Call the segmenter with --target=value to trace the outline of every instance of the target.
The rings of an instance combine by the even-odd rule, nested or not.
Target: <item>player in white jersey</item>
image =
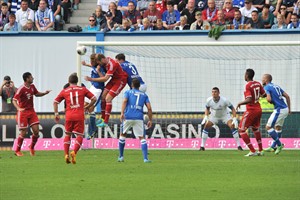
[[[219,88],[215,87],[213,88],[212,89],[212,97],[209,97],[207,100],[205,112],[205,116],[201,123],[204,127],[204,128],[202,132],[202,139],[201,144],[200,151],[204,151],[205,149],[205,144],[208,137],[208,130],[215,124],[219,123],[220,121],[223,123],[228,125],[235,140],[236,141],[238,150],[243,150],[240,144],[239,136],[237,128],[238,127],[238,123],[236,117],[236,111],[231,102],[224,97],[220,96],[220,93]],[[230,113],[228,109],[228,108],[231,109],[233,117],[231,117]]]

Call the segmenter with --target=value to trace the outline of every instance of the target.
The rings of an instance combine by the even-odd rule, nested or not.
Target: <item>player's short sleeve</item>
[[[33,92],[34,95],[38,93],[38,91],[35,86],[36,85],[32,84]]]
[[[260,83],[260,95],[264,95],[266,93],[262,85]]]
[[[149,99],[148,95],[144,94],[146,95],[145,102],[145,104],[150,103],[150,99]]]
[[[230,108],[233,107],[232,103],[227,99],[225,99],[225,104],[228,105],[226,106]]]
[[[264,89],[266,93],[266,94],[270,94],[270,89],[269,85],[266,85],[264,88]]]
[[[64,96],[64,90],[62,90],[54,100],[54,102],[59,103],[63,100],[65,99]]]
[[[85,96],[90,99],[91,99],[95,97],[95,95],[89,91],[85,86],[84,88]]]
[[[116,70],[117,68],[117,63],[112,61],[111,59],[108,64],[107,63],[108,67],[107,70],[106,75],[108,75],[112,76]]]
[[[126,99],[130,98],[129,97],[129,91],[131,90],[126,90],[128,91],[125,91],[123,98]]]
[[[211,97],[207,98],[205,106],[206,108],[210,108],[211,107],[210,103]]]
[[[18,101],[19,101],[21,92],[23,87],[20,87],[15,94],[13,98],[14,99]]]
[[[246,84],[245,89],[245,93],[244,91],[245,97],[245,98],[249,98],[249,97],[253,98],[252,97],[251,89],[249,85],[250,84]]]

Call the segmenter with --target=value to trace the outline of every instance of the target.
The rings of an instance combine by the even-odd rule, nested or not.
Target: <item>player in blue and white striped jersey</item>
[[[141,148],[143,153],[144,163],[152,162],[148,160],[148,148],[144,133],[143,113],[143,109],[144,105],[147,107],[149,120],[146,127],[150,128],[152,125],[152,110],[150,102],[147,94],[139,90],[140,85],[140,81],[136,78],[132,80],[132,89],[125,92],[121,110],[120,120],[122,121],[121,132],[119,139],[119,153],[118,162],[124,162],[124,151],[126,135],[127,131],[132,128],[135,136],[139,138],[141,143]]]
[[[262,78],[262,83],[266,92],[266,97],[268,102],[274,104],[274,110],[268,120],[266,127],[268,133],[273,139],[274,140],[272,144],[269,148],[265,149],[265,151],[269,152],[273,152],[275,151],[275,154],[279,154],[281,151],[283,147],[283,145],[280,140],[281,137],[282,127],[284,123],[285,118],[291,113],[290,104],[290,98],[288,94],[279,86],[272,83],[272,76],[269,74],[264,74]],[[277,147],[276,152],[275,149],[275,148],[277,144]],[[285,104],[284,98],[286,99],[286,103]]]
[[[116,59],[120,64],[122,68],[128,75],[127,82],[129,87],[132,88],[132,79],[136,78],[137,79],[140,81],[140,85],[141,85],[139,90],[146,93],[147,87],[141,76],[140,76],[136,67],[133,63],[126,61],[125,55],[122,53],[119,54],[115,56]]]

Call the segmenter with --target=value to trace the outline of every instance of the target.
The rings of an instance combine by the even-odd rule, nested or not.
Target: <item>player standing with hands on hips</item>
[[[262,115],[262,110],[259,101],[260,96],[265,96],[265,91],[262,86],[259,82],[253,80],[255,73],[253,69],[247,69],[244,76],[246,83],[244,94],[245,100],[238,103],[236,110],[238,111],[241,105],[246,105],[246,110],[243,114],[242,118],[239,125],[239,133],[243,140],[250,150],[250,152],[244,156],[248,157],[251,156],[263,155],[263,149],[261,139],[261,133],[259,130],[261,117]],[[257,141],[259,149],[258,153],[255,150],[246,131],[250,127],[251,127]]]
[[[152,162],[148,158],[148,148],[146,140],[144,134],[143,111],[144,104],[147,107],[149,120],[147,125],[149,129],[152,125],[152,110],[150,102],[148,96],[143,92],[139,90],[140,84],[139,79],[132,79],[132,89],[125,92],[124,97],[122,104],[120,119],[122,123],[121,129],[121,133],[119,139],[119,153],[118,162],[124,162],[124,153],[126,134],[129,129],[133,128],[134,135],[140,139],[144,162],[147,163]]]
[[[290,98],[288,94],[279,86],[272,83],[272,76],[269,74],[264,74],[262,78],[262,83],[266,92],[266,97],[268,102],[274,104],[274,110],[268,120],[266,127],[266,129],[268,133],[273,139],[274,140],[272,144],[269,148],[265,149],[266,152],[275,152],[276,155],[279,154],[284,146],[281,142],[280,140],[281,136],[282,128],[285,118],[291,113],[290,104]],[[287,104],[285,103],[284,98],[286,99]],[[277,144],[277,149],[275,150],[276,146]]]
[[[24,85],[20,86],[15,95],[13,99],[13,103],[17,110],[17,119],[18,127],[20,131],[19,137],[17,139],[17,146],[15,151],[15,155],[19,157],[23,156],[23,153],[21,152],[21,148],[28,129],[28,125],[30,126],[33,132],[32,137],[32,141],[29,147],[31,157],[35,155],[35,151],[34,148],[39,136],[39,120],[36,113],[34,109],[33,96],[41,97],[49,93],[52,90],[47,90],[44,92],[39,92],[33,83],[34,78],[33,78],[31,72],[27,72],[23,74]]]

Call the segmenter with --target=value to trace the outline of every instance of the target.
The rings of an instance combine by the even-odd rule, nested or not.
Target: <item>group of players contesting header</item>
[[[91,139],[94,135],[96,131],[96,126],[101,127],[107,127],[112,108],[112,101],[121,91],[127,83],[131,89],[125,92],[121,108],[120,121],[122,122],[119,140],[119,151],[118,162],[124,162],[124,151],[126,135],[127,131],[132,128],[135,135],[140,139],[143,156],[143,161],[146,163],[152,162],[148,159],[148,148],[145,136],[144,118],[143,107],[146,106],[148,111],[147,113],[148,119],[146,125],[149,129],[152,125],[152,108],[146,92],[147,86],[140,76],[134,64],[126,61],[124,54],[120,53],[114,59],[100,54],[90,54],[90,64],[82,60],[82,65],[87,66],[91,68],[91,77],[86,76],[84,79],[91,82],[91,88],[88,89],[84,86],[78,86],[78,78],[76,73],[71,74],[68,79],[68,83],[55,99],[53,104],[55,121],[58,123],[60,119],[58,108],[59,103],[65,100],[65,126],[64,149],[64,159],[67,164],[71,163],[76,164],[76,156],[82,144],[84,133],[84,116],[86,109],[89,114],[89,127],[87,139]],[[212,88],[212,96],[207,99],[205,115],[201,123],[204,127],[202,133],[202,138],[200,150],[204,152],[209,129],[215,124],[221,121],[228,125],[237,144],[238,150],[243,150],[240,144],[239,134],[250,150],[246,157],[264,155],[264,151],[271,152],[280,153],[285,145],[280,142],[283,123],[285,119],[291,112],[289,95],[280,87],[272,83],[272,76],[269,74],[264,74],[262,78],[262,84],[253,80],[255,73],[253,69],[247,69],[245,73],[245,78],[246,84],[244,92],[244,100],[238,103],[236,109],[226,97],[220,96],[220,90],[216,87]],[[22,156],[21,147],[29,126],[30,126],[33,132],[29,148],[31,157],[35,155],[34,147],[39,137],[39,120],[33,106],[33,96],[41,97],[47,94],[51,91],[39,92],[33,84],[33,76],[28,72],[23,74],[24,84],[19,87],[13,99],[13,103],[17,110],[17,122],[20,133],[17,139],[17,146],[15,150],[15,156]],[[274,110],[268,120],[266,127],[268,134],[272,137],[273,141],[271,146],[263,150],[261,139],[261,133],[259,130],[262,111],[260,104],[258,101],[260,97],[266,97],[267,101],[274,104]],[[251,128],[258,144],[258,151],[256,151],[251,143],[246,129]],[[246,105],[246,111],[244,112],[239,124],[236,118],[236,113],[241,105]],[[101,119],[96,120],[96,116],[94,111],[95,107],[101,101]],[[76,140],[73,151],[69,152],[72,134],[76,134]],[[228,109],[228,107],[232,112],[232,118]]]

